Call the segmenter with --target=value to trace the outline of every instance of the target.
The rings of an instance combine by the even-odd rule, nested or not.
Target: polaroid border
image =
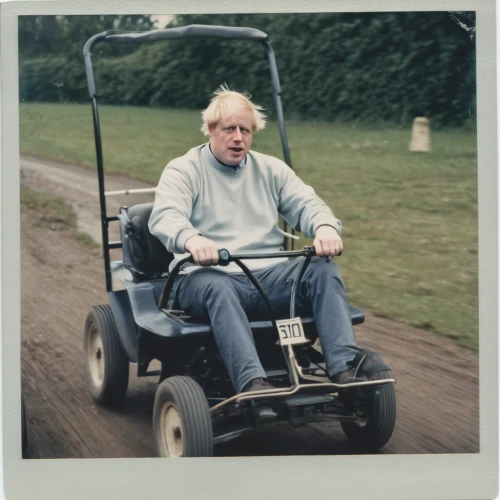
[[[134,499],[144,495],[187,499],[202,498],[291,499],[330,495],[338,498],[459,499],[495,498],[498,493],[498,258],[497,142],[495,0],[420,0],[410,5],[402,0],[329,0],[309,0],[307,7],[298,0],[253,0],[250,7],[225,0],[212,7],[199,0],[148,0],[140,3],[111,0],[72,1],[13,1],[1,4],[1,170],[2,278],[3,452],[5,495],[8,499],[99,498]],[[22,460],[21,456],[20,397],[20,267],[18,64],[17,15],[140,14],[147,12],[168,14],[185,13],[211,13],[424,11],[471,10],[477,13],[478,200],[479,226],[480,452],[476,454],[277,457],[261,457],[167,460],[153,458],[121,459]]]

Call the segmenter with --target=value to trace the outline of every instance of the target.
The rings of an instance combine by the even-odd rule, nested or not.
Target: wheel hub
[[[96,387],[100,387],[103,383],[104,377],[104,353],[102,339],[95,325],[89,335],[89,343],[88,347],[89,363],[90,373],[93,383]]]
[[[175,406],[171,403],[166,403],[162,409],[160,426],[161,424],[162,443],[166,452],[166,455],[170,457],[182,457],[184,449],[183,442],[183,434],[181,418]]]

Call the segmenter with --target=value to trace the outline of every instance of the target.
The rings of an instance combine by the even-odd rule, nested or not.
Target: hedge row
[[[213,24],[254,27],[267,32],[276,55],[282,88],[282,100],[287,116],[307,120],[347,120],[408,122],[415,116],[429,116],[435,125],[464,125],[475,115],[475,46],[468,33],[445,12],[417,13],[243,15],[201,15],[179,16],[176,21],[177,25],[195,24]],[[268,65],[263,47],[258,43],[238,41],[234,42],[206,39],[193,39],[148,45],[125,57],[113,58],[94,57],[97,88],[101,102],[112,104],[167,106],[199,109],[205,107],[211,94],[222,82],[228,82],[238,89],[250,91],[255,100],[269,109],[271,116],[273,107]],[[83,60],[61,56],[20,61],[20,95],[24,101],[86,101],[88,97]]]

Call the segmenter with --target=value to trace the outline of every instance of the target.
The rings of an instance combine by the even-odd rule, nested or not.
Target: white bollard
[[[430,152],[430,123],[428,118],[422,117],[416,117],[413,122],[412,130],[411,139],[409,150],[413,152]]]

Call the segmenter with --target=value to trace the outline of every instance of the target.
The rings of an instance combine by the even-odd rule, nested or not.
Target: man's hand
[[[318,256],[336,256],[341,254],[343,250],[343,243],[341,238],[337,232],[332,226],[324,225],[318,227],[316,233],[313,245]]]
[[[184,247],[187,252],[192,254],[196,265],[209,265],[216,264],[219,259],[217,248],[213,241],[200,235],[196,235],[189,238],[185,243]]]

